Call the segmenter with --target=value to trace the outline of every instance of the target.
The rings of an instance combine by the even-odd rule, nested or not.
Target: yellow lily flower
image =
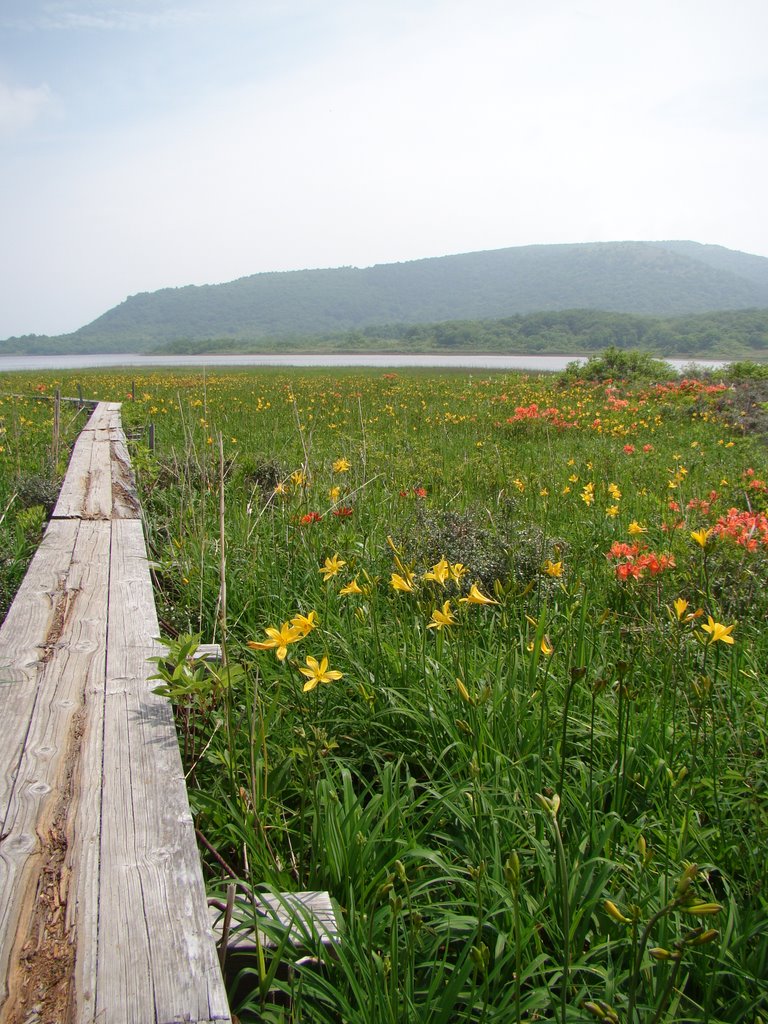
[[[391,574],[390,584],[393,589],[401,592],[410,593],[415,590],[413,574],[409,570],[405,570],[405,575],[401,575],[394,573]]]
[[[443,603],[442,610],[435,609],[432,614],[432,620],[427,624],[427,628],[432,628],[440,630],[448,626],[456,625],[456,620],[450,608],[450,600]]]
[[[319,624],[316,611],[312,610],[306,616],[299,614],[295,616],[291,619],[291,625],[300,631],[302,637],[307,635]]]
[[[326,557],[324,565],[317,570],[323,575],[324,582],[328,582],[333,576],[335,576],[346,563],[343,559],[340,559],[338,553],[330,557]]]
[[[423,580],[432,581],[444,586],[450,575],[450,566],[445,558],[441,558],[439,562],[434,565],[430,571],[424,573]]]
[[[307,682],[303,685],[303,692],[308,692],[312,690],[320,683],[328,683],[342,678],[343,674],[336,670],[328,670],[328,658],[324,656],[319,663],[313,656],[306,657],[306,668],[300,668],[299,671],[307,678]]]
[[[689,605],[688,601],[682,598],[679,598],[674,601],[673,605],[678,621],[684,621],[683,617]]]
[[[473,584],[470,589],[469,593],[465,597],[459,598],[459,602],[463,603],[483,605],[494,605],[499,603],[495,600],[481,593],[477,584]]]
[[[713,644],[720,641],[730,645],[734,644],[734,639],[731,634],[735,627],[735,623],[729,626],[714,621],[712,616],[708,616],[708,622],[702,625],[702,630],[709,635],[708,644]]]
[[[638,523],[635,519],[628,525],[627,531],[631,536],[635,536],[643,534],[647,532],[647,528]]]
[[[552,578],[560,578],[563,574],[563,565],[562,561],[553,562],[548,559],[544,565],[544,572]]]
[[[351,463],[346,458],[342,457],[334,461],[333,466],[333,471],[337,473],[341,473],[349,471],[351,467]]]
[[[264,641],[249,641],[247,645],[250,649],[263,650],[275,649],[278,660],[282,661],[286,658],[288,645],[301,639],[304,635],[300,629],[288,622],[284,622],[280,628],[268,627],[264,630],[268,638]]]
[[[362,594],[363,592],[357,582],[357,576],[350,583],[340,589],[339,594],[343,596],[354,594]]]
[[[551,645],[546,635],[542,637],[540,644],[540,649],[541,653],[548,657],[552,654],[554,649]],[[532,653],[534,650],[534,643],[532,640],[527,646],[527,650]]]
[[[711,530],[703,528],[696,531],[691,531],[690,536],[700,547],[705,548],[709,540],[711,534]]]

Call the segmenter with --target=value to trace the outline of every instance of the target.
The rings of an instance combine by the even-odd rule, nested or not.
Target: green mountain
[[[171,346],[179,352],[186,343],[197,350],[206,339],[258,349],[259,339],[326,336],[388,324],[413,325],[442,322],[487,320],[537,312],[588,310],[667,317],[716,311],[768,308],[768,258],[688,241],[652,242],[623,242],[525,246],[359,268],[350,267],[258,274],[224,284],[181,287],[134,295],[79,330],[55,339],[27,337],[0,342],[0,351],[139,352]]]

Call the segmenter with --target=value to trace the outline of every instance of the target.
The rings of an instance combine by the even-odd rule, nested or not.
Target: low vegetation
[[[55,410],[55,384],[28,377],[0,376],[0,622],[4,617],[42,536],[44,527],[55,505],[69,456],[70,446],[86,421],[87,413],[75,404],[61,403],[57,422]]]
[[[122,406],[127,427],[156,426],[157,448],[133,442],[167,654],[157,665],[157,686],[173,700],[210,893],[222,898],[233,879],[246,890],[330,890],[344,931],[336,950],[296,949],[291,972],[273,972],[268,956],[238,963],[230,980],[233,1007],[242,1020],[334,1022],[596,1021],[631,1023],[760,1021],[768,1016],[768,844],[767,685],[768,459],[738,399],[740,386],[761,387],[761,371],[743,367],[737,381],[673,378],[644,359],[635,367],[606,352],[598,364],[560,376],[363,372],[156,373],[134,378],[136,400]],[[124,401],[132,380],[96,373],[79,377],[89,395]],[[223,644],[219,663],[195,658],[199,641]],[[25,442],[19,433],[0,458],[14,460]]]

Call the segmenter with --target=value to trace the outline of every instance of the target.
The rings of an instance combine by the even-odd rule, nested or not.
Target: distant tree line
[[[496,319],[458,320],[420,324],[394,323],[321,333],[285,332],[247,338],[181,338],[159,343],[142,338],[132,340],[72,335],[55,338],[28,336],[0,343],[0,354],[111,353],[142,352],[163,355],[188,354],[305,353],[396,353],[463,352],[506,354],[561,354],[587,355],[611,347],[623,350],[643,350],[659,356],[768,359],[768,308],[665,317],[584,310],[522,314]]]
[[[511,354],[587,354],[611,347],[627,350],[644,350],[660,356],[701,357],[768,357],[768,309],[732,311],[661,318],[583,310],[539,313],[488,320],[463,320],[424,324],[390,324],[329,333],[318,336],[292,334],[261,338],[248,342],[230,339],[199,341],[182,340],[156,347],[152,351],[161,354],[280,352],[464,352]]]

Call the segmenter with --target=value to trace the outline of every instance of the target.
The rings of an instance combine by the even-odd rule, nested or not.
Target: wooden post
[[[55,392],[54,401],[53,424],[52,451],[52,463],[55,474],[58,461],[60,438],[60,418],[61,392],[58,387]]]
[[[131,392],[131,401],[135,403],[135,381],[132,381]]]
[[[78,394],[78,409],[82,409],[83,405],[83,396],[82,387],[79,383],[77,386]]]
[[[148,435],[148,446],[150,451],[154,452],[155,448],[155,426],[153,422],[150,422],[149,426]]]
[[[219,431],[219,499],[220,573],[219,611],[223,659],[223,665],[227,665],[227,596],[226,575],[225,504],[224,484],[225,480],[223,436]]]

